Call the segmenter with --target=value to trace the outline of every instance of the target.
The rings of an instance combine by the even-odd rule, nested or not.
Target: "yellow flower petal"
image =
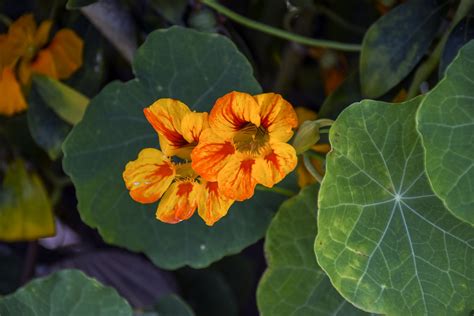
[[[200,136],[203,131],[209,127],[208,118],[208,113],[204,113],[190,112],[184,116],[181,122],[181,126],[182,134],[188,143],[193,144],[198,144]]]
[[[217,182],[209,182],[201,178],[201,185],[202,191],[199,198],[198,208],[198,212],[200,216],[205,222],[208,226],[212,226],[216,222],[227,214],[230,207],[234,201],[226,197],[222,194],[220,190]]]
[[[202,177],[209,181],[216,181],[218,174],[226,164],[228,160],[235,152],[235,148],[232,142],[223,139],[213,133],[212,129],[206,129],[201,135],[198,145],[193,150],[191,154],[192,162],[192,168]]]
[[[83,42],[81,38],[79,38],[75,32],[69,29],[61,29],[55,36],[47,48],[40,51],[37,57],[31,66],[34,71],[51,77],[57,79],[66,79],[71,76],[74,72],[82,66],[82,60]]]
[[[217,181],[222,193],[228,198],[239,201],[245,200],[253,196],[255,187],[257,183],[252,174],[255,167],[255,159],[237,153],[232,155],[218,175]]]
[[[198,202],[198,198],[201,192],[200,184],[192,180],[181,180],[173,183],[166,192],[161,200],[157,209],[156,216],[158,220],[168,223],[173,224],[190,218],[196,210]]]
[[[314,111],[304,107],[296,107],[295,110],[298,120],[299,125],[301,125],[304,121],[311,120],[316,120],[318,117],[317,113]]]
[[[28,62],[24,59],[22,59],[19,64],[18,69],[17,67],[17,72],[19,79],[20,83],[24,86],[26,86],[30,84],[31,76],[31,70],[29,62]]]
[[[181,123],[186,114],[192,113],[187,106],[187,105],[177,100],[166,98],[158,100],[148,107],[144,109],[144,115],[159,135],[161,149],[166,155],[171,156],[176,155],[184,159],[188,159],[192,148],[182,134]]]
[[[37,48],[40,48],[44,46],[48,41],[52,25],[52,20],[46,20],[42,22],[41,22],[34,36],[34,43]]]
[[[255,165],[252,174],[259,184],[260,183],[267,187],[271,187],[280,181],[297,166],[297,158],[295,150],[292,146],[286,143],[273,143],[263,157],[256,158]]]
[[[126,186],[130,191],[130,196],[136,201],[142,203],[151,203],[157,201],[169,187],[175,177],[175,168],[166,156],[159,150],[151,148],[145,148],[139,154],[137,160],[129,162],[126,166],[123,176]]]
[[[255,98],[260,107],[261,124],[270,135],[270,140],[276,141],[287,142],[293,135],[293,129],[298,126],[298,121],[296,113],[291,105],[278,94],[270,93],[266,93],[264,94],[256,95]]]
[[[26,109],[27,105],[23,95],[19,84],[16,79],[14,74],[11,68],[4,68],[0,78],[0,114],[11,116]]]
[[[235,132],[244,127],[248,124],[251,123],[258,127],[260,124],[259,106],[251,95],[244,93],[234,91],[225,95],[217,100],[209,116],[209,124],[215,133],[224,138],[231,138],[234,136]]]

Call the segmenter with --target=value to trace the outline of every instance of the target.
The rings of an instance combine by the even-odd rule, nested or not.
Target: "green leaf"
[[[360,76],[362,92],[365,97],[376,98],[387,92],[405,78],[421,59],[426,52],[437,33],[447,1],[427,0],[416,0],[403,3],[390,11],[373,24],[366,33],[364,37],[360,59]]]
[[[37,144],[48,153],[49,157],[54,160],[60,156],[62,144],[71,129],[71,126],[57,115],[46,103],[40,95],[35,85],[33,85],[28,96],[28,110],[26,114],[28,122],[28,127],[32,137]]]
[[[344,297],[355,305],[365,310],[390,315],[466,315],[474,306],[474,268],[474,229],[453,216],[433,193],[424,172],[423,149],[415,127],[415,114],[422,97],[407,102],[395,104],[367,100],[352,105],[341,114],[330,130],[331,153],[327,156],[326,174],[321,187],[319,197],[318,234],[315,243],[315,250],[319,264],[326,271],[335,287]]]
[[[7,241],[15,241],[34,240],[40,238],[54,235],[55,231],[54,221],[52,208],[46,191],[40,178],[34,173],[29,174],[26,169],[24,161],[18,159],[12,162],[7,168],[0,191],[0,240]]]
[[[89,102],[89,99],[74,89],[50,77],[42,75],[35,75],[33,78],[33,87],[41,97],[43,101],[61,117],[65,121],[73,125],[77,124],[82,119],[85,110]]]
[[[438,73],[440,78],[444,77],[446,70],[448,66],[458,54],[460,48],[474,38],[474,16],[470,15],[462,19],[454,28],[449,35],[449,36],[443,49],[443,52],[440,60]]]
[[[3,316],[34,316],[38,315],[61,316],[79,316],[90,315],[113,316],[132,316],[131,306],[112,288],[104,286],[94,279],[88,277],[78,270],[63,270],[47,277],[34,280],[14,293],[10,295],[0,299],[0,314]]]
[[[445,78],[427,94],[421,105],[417,115],[417,126],[422,138],[423,146],[425,150],[425,159],[426,171],[433,190],[455,216],[469,223],[474,225],[474,110],[473,102],[474,96],[474,41],[471,41],[461,49],[460,53],[448,68]]]
[[[293,147],[295,147],[296,153],[300,154],[306,151],[319,141],[320,137],[319,128],[320,130],[320,125],[318,121],[304,121],[300,126],[297,132],[293,141]]]
[[[69,9],[76,9],[89,5],[98,1],[99,0],[68,0],[66,4],[66,8]]]
[[[227,216],[210,228],[196,215],[190,220],[172,226],[155,220],[156,204],[143,205],[133,201],[129,196],[122,179],[122,173],[127,162],[134,160],[141,148],[158,146],[157,134],[143,116],[143,109],[159,98],[170,97],[182,100],[194,110],[203,111],[209,110],[217,98],[232,90],[244,91],[254,94],[259,93],[260,87],[253,77],[250,65],[227,38],[218,35],[201,33],[178,27],[152,32],[142,47],[137,51],[134,67],[137,78],[126,83],[112,83],[91,101],[83,120],[73,129],[64,145],[64,168],[74,183],[79,202],[78,208],[84,221],[89,225],[97,228],[107,242],[145,253],[156,265],[170,269],[188,265],[195,267],[204,267],[226,255],[237,253],[263,236],[274,211],[282,201],[282,197],[274,193],[258,191],[252,199],[242,203],[235,203]]]
[[[257,291],[257,299],[259,310],[262,315],[365,315],[366,313],[357,309],[342,298],[332,286],[329,279],[321,268],[317,264],[313,249],[314,239],[316,235],[317,185],[313,185],[305,188],[296,196],[284,202],[272,222],[268,230],[265,242],[265,251],[268,263],[268,267],[259,284]]]
[[[155,308],[159,316],[192,316],[195,314],[192,310],[182,299],[175,295],[170,295],[164,297],[159,300]]]

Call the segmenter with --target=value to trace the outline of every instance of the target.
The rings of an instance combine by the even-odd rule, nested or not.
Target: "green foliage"
[[[259,309],[262,315],[365,315],[366,313],[355,308],[338,294],[332,286],[327,276],[316,262],[313,249],[314,237],[316,233],[316,224],[317,184],[305,188],[296,196],[283,203],[268,230],[265,245],[265,251],[269,267],[260,281],[257,293]]]
[[[155,307],[155,309],[159,316],[192,316],[195,314],[190,307],[181,299],[175,295],[170,295],[160,299]]]
[[[329,276],[337,290],[349,301],[365,310],[391,315],[428,314],[466,315],[474,306],[474,271],[471,266],[474,261],[474,229],[453,216],[432,191],[424,170],[422,145],[415,128],[415,114],[422,97],[400,104],[392,104],[369,100],[354,104],[342,113],[331,128],[330,139],[333,148],[327,159],[327,172],[322,184],[319,196],[318,234],[315,243],[315,251],[319,263]]]
[[[141,110],[159,98],[170,97],[182,100],[194,110],[203,111],[209,110],[217,98],[230,91],[235,90],[257,93],[261,90],[254,78],[249,64],[230,41],[221,36],[175,27],[170,29],[153,32],[136,54],[134,68],[137,78],[124,84],[115,82],[107,86],[90,104],[83,119],[73,130],[64,145],[64,168],[74,182],[79,202],[78,208],[84,221],[92,227],[96,227],[107,242],[143,252],[161,267],[176,268],[185,265],[203,267],[226,255],[235,253],[262,237],[274,211],[282,200],[281,196],[268,192],[257,192],[251,200],[241,203],[235,203],[226,217],[210,229],[196,216],[188,221],[173,225],[162,223],[155,219],[156,204],[142,205],[132,200],[129,196],[122,179],[122,173],[127,162],[135,159],[140,150],[147,147],[158,147],[157,134],[146,120]]]
[[[446,1],[428,0],[417,0],[415,1],[408,1],[398,6],[382,17],[368,29],[364,37],[362,50],[360,58],[360,77],[362,93],[365,97],[373,98],[380,97],[404,79],[422,58],[436,35],[443,16],[443,10],[446,6]]]
[[[24,161],[18,159],[10,163],[6,171],[0,190],[0,240],[5,241],[15,241],[32,240],[43,237],[54,235],[55,229],[51,203],[41,180],[36,173],[28,173]]]
[[[66,122],[73,125],[77,124],[82,119],[85,110],[89,102],[89,99],[77,91],[53,78],[41,75],[35,75],[33,78],[33,86],[40,96],[44,103],[54,110],[54,112]]]
[[[112,288],[104,286],[95,280],[76,270],[63,270],[47,277],[34,280],[12,294],[0,299],[0,314],[3,316],[34,316],[38,315],[61,316],[79,316],[90,315],[113,316],[132,316],[131,306]]]
[[[422,138],[425,154],[426,171],[431,185],[437,196],[442,199],[446,206],[454,215],[474,226],[474,168],[474,108],[473,104],[474,94],[474,41],[470,41],[461,50],[458,56],[448,68],[445,78],[424,98],[417,115],[417,125]]]
[[[469,15],[463,19],[454,27],[447,40],[444,46],[442,55],[440,60],[439,69],[438,73],[440,78],[444,77],[447,66],[451,63],[458,53],[459,49],[468,42],[474,38],[474,15]]]
[[[27,112],[28,127],[31,135],[37,145],[47,152],[50,158],[54,160],[61,156],[61,146],[71,129],[71,125],[66,122],[57,115],[52,108],[48,106],[39,93],[36,86],[34,84],[28,97],[29,108]]]

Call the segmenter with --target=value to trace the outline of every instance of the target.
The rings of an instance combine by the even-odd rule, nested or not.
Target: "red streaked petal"
[[[198,198],[201,189],[200,184],[192,180],[181,180],[173,183],[166,192],[161,200],[157,209],[156,216],[159,220],[167,223],[174,224],[190,218],[196,210],[198,202]]]
[[[222,193],[228,198],[239,201],[245,200],[253,196],[255,187],[257,183],[255,179],[253,178],[252,173],[255,166],[255,159],[243,155],[235,154],[229,160],[219,173],[217,179]]]
[[[287,142],[293,135],[293,129],[298,126],[298,121],[296,113],[290,103],[289,103],[278,94],[270,93],[266,93],[254,96],[255,100],[260,105],[261,124],[268,132],[271,140],[283,142]]]
[[[226,215],[234,200],[228,198],[223,195],[220,190],[217,182],[209,182],[203,179],[201,181],[202,192],[199,198],[198,208],[198,212],[200,216],[205,222],[208,226],[212,226],[216,222]]]
[[[206,129],[201,135],[199,143],[193,150],[191,154],[192,162],[192,168],[202,177],[209,181],[217,181],[217,175],[226,164],[228,160],[235,152],[235,148],[232,142],[223,139],[214,134],[211,129]]]
[[[151,148],[145,148],[139,154],[137,160],[129,162],[126,166],[123,176],[126,186],[130,191],[130,196],[136,201],[142,203],[151,203],[157,201],[169,187],[175,176],[175,169],[173,165],[161,151]]]
[[[286,143],[276,143],[270,145],[270,150],[262,157],[256,158],[255,167],[253,170],[252,175],[256,180],[259,183],[263,184],[264,186],[271,187],[280,181],[297,166],[297,158],[295,150],[292,146]]]
[[[259,106],[253,97],[246,93],[238,92],[234,91],[225,95],[217,100],[209,116],[209,123],[214,132],[220,136],[226,138],[232,138],[239,129],[246,126],[248,123],[252,123],[257,126],[260,126]]]
[[[204,112],[205,113],[191,112],[183,117],[181,124],[182,134],[188,143],[192,144],[192,143],[196,144],[199,142],[200,136],[203,131],[209,127],[208,118],[208,113]]]
[[[183,152],[182,149],[189,145],[182,133],[181,126],[181,122],[185,115],[191,112],[185,104],[177,100],[166,98],[162,99],[159,99],[150,106],[144,109],[145,116],[149,122],[160,136],[160,146],[164,153],[169,156],[176,155],[184,159],[190,158],[189,157],[190,150]]]

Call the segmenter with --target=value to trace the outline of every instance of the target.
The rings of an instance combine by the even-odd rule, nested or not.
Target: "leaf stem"
[[[308,46],[331,48],[337,50],[353,52],[357,52],[361,50],[361,45],[357,44],[350,44],[326,40],[316,39],[310,38],[289,32],[276,28],[267,25],[250,19],[238,14],[214,1],[215,0],[200,0],[205,4],[232,20],[243,25],[256,30],[284,39]]]
[[[303,160],[305,168],[306,168],[311,175],[315,178],[317,182],[321,183],[323,178],[317,171],[313,166],[309,158],[311,156],[305,153],[304,155],[303,153]]]
[[[256,188],[257,190],[262,191],[272,192],[289,197],[292,197],[296,195],[296,192],[294,192],[291,190],[286,189],[281,187],[275,186],[274,186],[271,188],[266,187],[259,185]]]
[[[407,95],[407,99],[410,99],[414,97],[418,94],[420,85],[431,75],[439,63],[445,44],[451,32],[458,23],[467,15],[474,4],[474,0],[461,0],[451,24],[448,29],[443,35],[430,56],[420,65],[416,71],[412,82],[409,88]]]

